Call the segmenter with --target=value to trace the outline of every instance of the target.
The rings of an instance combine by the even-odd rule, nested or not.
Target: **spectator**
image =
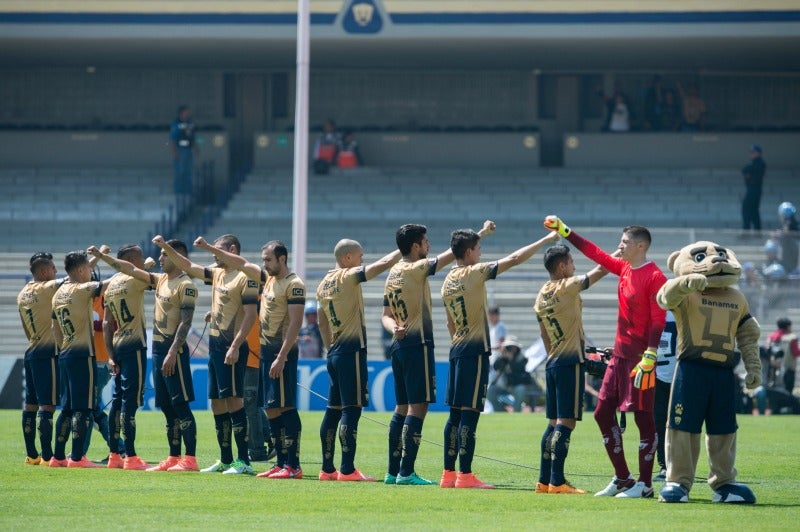
[[[742,201],[742,219],[743,223],[742,228],[746,231],[751,228],[758,232],[761,230],[761,222],[759,210],[765,172],[766,168],[766,164],[762,156],[762,148],[758,145],[754,144],[749,148],[750,163],[742,168],[742,175],[744,179],[745,189],[745,195]]]
[[[620,132],[629,131],[634,117],[631,104],[628,98],[619,87],[615,87],[614,93],[609,97],[605,95],[601,88],[598,91],[598,95],[604,100],[606,107],[606,114],[603,131],[609,131]]]
[[[324,124],[322,133],[316,142],[314,149],[314,164],[313,166],[315,174],[328,174],[331,165],[335,163],[337,156],[338,147],[340,142],[340,137],[336,129],[335,122],[331,119],[327,119]]]
[[[660,125],[660,129],[664,131],[678,131],[681,126],[681,108],[674,91],[670,89],[664,89],[662,93],[663,100],[661,104]]]
[[[174,191],[176,195],[190,195],[192,191],[193,156],[196,149],[195,138],[195,125],[192,120],[189,106],[181,105],[177,111],[177,116],[171,124],[170,139],[174,163]]]
[[[496,376],[490,383],[487,393],[487,398],[491,401],[495,411],[501,411],[510,409],[517,413],[521,411],[523,402],[527,396],[528,388],[533,382],[532,376],[526,371],[527,359],[522,352],[522,346],[516,337],[512,335],[507,337],[502,344],[500,356],[494,361],[493,366]],[[502,400],[509,395],[513,398],[512,404],[508,405],[509,400]]]
[[[493,306],[488,309],[489,330],[490,338],[490,346],[493,359],[500,355],[501,347],[507,336],[507,329],[504,323],[500,319],[500,310],[498,306]]]
[[[363,166],[363,159],[360,152],[359,147],[352,130],[347,130],[338,145],[337,164],[338,168],[351,168]]]
[[[783,317],[777,320],[777,329],[768,336],[768,343],[771,354],[772,367],[776,368],[780,377],[774,385],[780,388],[781,382],[788,393],[791,394],[793,390],[795,381],[796,361],[800,356],[800,347],[798,347],[798,336],[791,331],[792,322],[788,318]]]
[[[798,274],[798,260],[800,253],[797,240],[799,227],[798,222],[795,216],[796,212],[795,206],[790,202],[783,202],[779,207],[778,211],[781,222],[781,229],[778,235],[781,248],[781,263],[788,274]]]
[[[645,129],[657,131],[662,130],[662,116],[665,90],[663,86],[662,77],[659,75],[654,75],[650,85],[645,94]]]
[[[323,344],[317,321],[318,320],[316,301],[309,301],[305,303],[304,312],[306,323],[299,331],[298,336],[299,349],[301,358],[314,358],[318,359],[323,357]]]
[[[681,131],[701,131],[705,129],[705,121],[707,109],[704,100],[700,97],[698,86],[694,83],[689,84],[685,91],[680,81],[676,85],[682,101],[682,119]]]

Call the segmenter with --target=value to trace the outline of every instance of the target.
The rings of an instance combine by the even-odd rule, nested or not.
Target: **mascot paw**
[[[752,491],[746,486],[743,484],[733,483],[724,485],[718,488],[714,493],[712,500],[713,503],[727,503],[750,504],[756,504],[756,498]]]
[[[678,483],[668,481],[660,491],[658,498],[659,502],[672,503],[685,503],[689,502],[689,494],[688,490]]]
[[[706,276],[701,274],[690,274],[686,276],[687,278],[686,283],[688,288],[694,291],[700,291],[704,290],[708,285],[708,280]]]
[[[745,385],[748,390],[752,390],[760,386],[762,382],[762,379],[760,371],[757,373],[753,372],[753,373],[747,372],[745,379]]]

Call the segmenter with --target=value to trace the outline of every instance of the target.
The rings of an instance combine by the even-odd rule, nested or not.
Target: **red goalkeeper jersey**
[[[659,307],[655,298],[657,292],[667,279],[656,264],[651,261],[633,269],[628,262],[611,256],[590,241],[579,236],[573,231],[567,239],[571,242],[586,256],[619,277],[618,292],[619,309],[618,314],[618,323],[613,354],[632,360],[639,360],[642,354],[648,346],[658,346],[665,325],[666,311]]]

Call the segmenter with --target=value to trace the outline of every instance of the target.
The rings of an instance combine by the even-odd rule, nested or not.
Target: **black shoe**
[[[255,462],[265,462],[270,459],[269,454],[266,449],[262,449],[258,450],[250,450],[249,455],[250,461]]]

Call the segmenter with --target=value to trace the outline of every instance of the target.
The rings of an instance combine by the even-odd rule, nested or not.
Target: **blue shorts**
[[[114,360],[119,369],[119,373],[114,380],[115,384],[114,400],[116,404],[120,404],[120,401],[126,405],[126,411],[131,412],[130,406],[134,406],[137,410],[143,403],[144,388],[146,380],[146,373],[147,355],[145,349],[139,349],[130,351],[115,353]]]
[[[367,354],[365,350],[344,354],[328,355],[327,365],[330,381],[328,400],[328,407],[347,407],[351,406],[362,407],[368,406],[368,399]]]
[[[468,408],[482,411],[484,407],[488,383],[489,365],[489,353],[476,356],[468,356],[450,359],[449,366],[446,400],[446,404],[453,408]]]
[[[423,403],[436,403],[436,395],[435,363],[433,346],[424,345],[408,346],[393,350],[391,360],[395,386],[395,397],[397,405],[403,405]]]
[[[153,353],[152,364],[152,370],[155,398],[155,405],[159,407],[191,402],[195,400],[190,363],[188,346],[184,343],[176,361],[174,372],[171,376],[165,376],[162,372],[162,367],[166,354]]]
[[[672,387],[669,410],[668,427],[690,433],[699,434],[705,421],[706,433],[712,435],[722,435],[735,433],[738,427],[735,414],[736,405],[737,381],[732,368],[717,367],[698,362],[678,360]]]
[[[59,367],[61,374],[61,408],[68,411],[87,410],[93,410],[95,403],[95,387],[94,383],[96,371],[95,357],[59,357]]]
[[[25,403],[31,405],[50,406],[54,406],[58,404],[59,372],[57,366],[57,359],[54,357],[44,358],[27,359],[24,361],[25,377]]]
[[[280,345],[274,346],[261,346],[260,354],[264,400],[265,408],[270,409],[293,407],[297,407],[297,372],[299,351],[296,344],[290,350],[280,377],[276,379],[270,378],[269,374],[270,368],[280,350]]]
[[[581,420],[582,416],[585,379],[585,374],[581,365],[576,363],[568,365],[555,365],[546,369],[546,418],[552,420],[559,418]]]
[[[208,395],[209,399],[223,399],[229,397],[243,398],[244,372],[249,354],[247,342],[244,342],[239,349],[239,356],[237,362],[233,365],[225,365],[225,360],[226,350],[218,351],[213,350],[209,352],[208,372]]]

